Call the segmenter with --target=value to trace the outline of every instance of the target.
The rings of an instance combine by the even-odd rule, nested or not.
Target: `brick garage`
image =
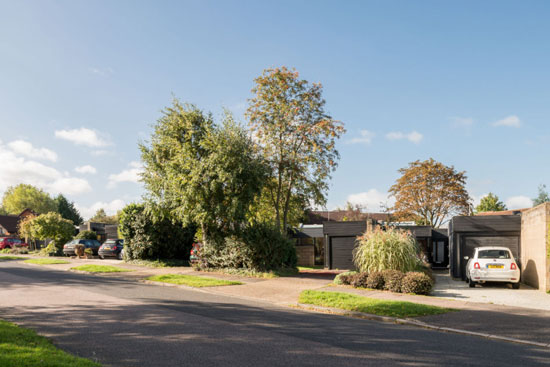
[[[545,203],[534,208],[523,211],[521,221],[521,253],[522,275],[522,282],[543,291],[550,291],[550,261],[549,257],[550,253],[550,203]]]

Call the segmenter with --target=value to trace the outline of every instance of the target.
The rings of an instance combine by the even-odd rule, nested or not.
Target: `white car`
[[[476,283],[495,282],[504,282],[511,283],[514,289],[519,289],[520,283],[520,271],[512,253],[507,247],[479,247],[475,248],[473,257],[469,259],[466,268],[466,277],[470,287],[475,287]]]

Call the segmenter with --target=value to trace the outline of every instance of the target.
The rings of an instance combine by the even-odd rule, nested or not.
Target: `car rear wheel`
[[[99,258],[103,260],[104,258],[104,256],[103,255],[99,255]]]
[[[476,282],[472,281],[469,277],[468,279],[468,283],[470,288],[474,288],[476,286]]]
[[[520,287],[520,283],[518,282],[516,283],[512,283],[512,288],[515,289],[519,289]]]

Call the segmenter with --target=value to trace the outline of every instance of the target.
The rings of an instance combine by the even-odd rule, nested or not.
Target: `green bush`
[[[351,281],[351,276],[358,273],[355,271],[348,271],[339,274],[334,278],[333,283],[337,285],[349,285]]]
[[[373,272],[369,274],[367,281],[367,288],[375,289],[379,289],[380,290],[384,289],[384,275],[380,272]]]
[[[241,268],[254,270],[263,272],[287,268],[295,268],[297,261],[295,247],[292,241],[282,235],[278,229],[273,225],[269,223],[253,223],[246,226],[239,236],[232,236],[217,242],[212,241],[205,244],[201,248],[199,264],[202,268],[232,268],[237,269]]]
[[[420,261],[419,256],[419,247],[411,232],[390,228],[387,230],[377,229],[366,233],[357,239],[357,244],[353,254],[354,262],[360,272],[366,272],[370,273],[376,271],[389,270],[399,270],[403,272],[414,271],[417,267]]]
[[[97,240],[97,233],[93,231],[88,230],[84,230],[86,231],[79,232],[76,237],[78,239]]]
[[[351,285],[356,288],[366,288],[367,286],[368,273],[359,273],[355,274],[351,280]]]
[[[53,256],[57,255],[59,251],[58,246],[57,248],[55,244],[52,240],[46,247],[41,249],[39,253],[43,256]]]
[[[401,291],[404,293],[412,293],[422,295],[428,295],[431,291],[434,285],[434,281],[427,274],[420,272],[408,272],[403,278],[401,282]]]
[[[123,209],[120,216],[119,232],[125,238],[124,251],[125,260],[179,259],[188,260],[196,230],[196,226],[190,226],[184,227],[181,222],[173,220],[169,214],[161,211],[157,211],[147,210],[144,204],[130,204]]]
[[[381,272],[384,279],[384,289],[390,291],[399,293],[401,290],[402,280],[405,274],[398,270],[385,270]]]

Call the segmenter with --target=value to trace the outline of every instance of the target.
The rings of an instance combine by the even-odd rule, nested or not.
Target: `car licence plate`
[[[486,266],[490,269],[501,269],[505,267],[502,265],[494,265],[490,264]]]
[[[109,246],[104,246],[103,249],[105,250],[109,250],[112,248]]]

